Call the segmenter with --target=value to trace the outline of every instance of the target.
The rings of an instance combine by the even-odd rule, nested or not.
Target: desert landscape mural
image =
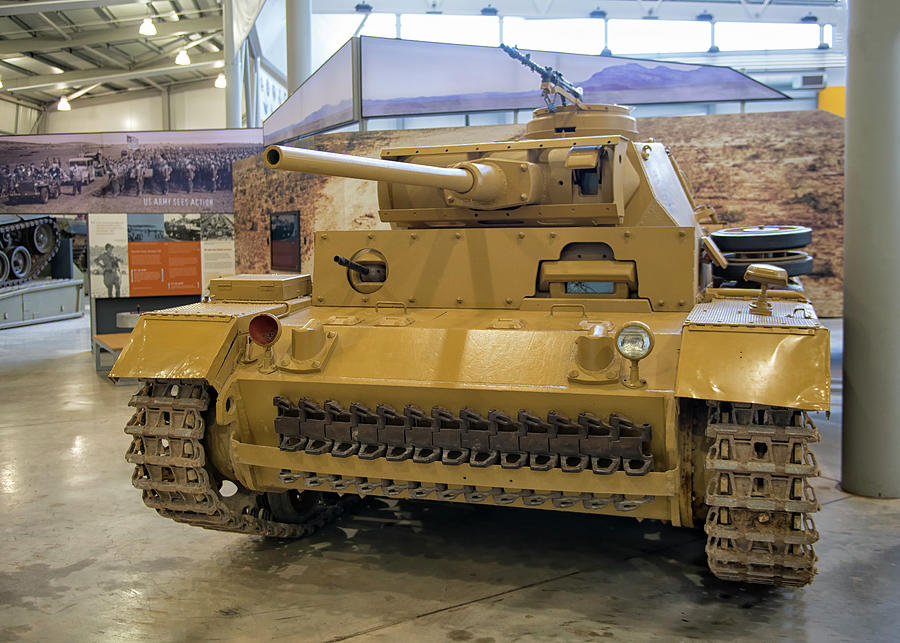
[[[802,279],[821,316],[836,317],[842,313],[843,223],[843,118],[821,111],[783,112],[641,119],[638,123],[641,139],[652,138],[668,145],[692,184],[697,202],[711,205],[724,225],[793,224],[806,225],[814,229],[813,242],[807,249],[814,257],[814,274]],[[312,234],[315,230],[387,228],[378,220],[376,186],[369,182],[266,170],[259,155],[234,163],[234,196],[236,265],[238,272],[268,272],[270,268],[269,217],[274,212],[299,211],[301,223],[301,266],[306,272],[312,269]],[[522,136],[524,125],[326,134],[302,140],[303,147],[377,157],[382,148],[422,144],[458,143],[514,139]]]

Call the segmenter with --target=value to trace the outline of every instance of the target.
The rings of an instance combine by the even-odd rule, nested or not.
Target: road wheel
[[[49,189],[47,188],[41,188],[40,193],[40,202],[43,203],[47,203],[49,200]]]
[[[742,280],[747,268],[752,264],[769,264],[786,270],[789,277],[793,277],[812,273],[813,263],[812,257],[802,251],[793,250],[781,252],[765,252],[725,253],[729,265],[723,269],[717,266],[713,266],[713,274],[717,277],[730,280]]]
[[[722,252],[761,251],[788,250],[803,247],[811,242],[812,232],[810,228],[802,226],[776,226],[751,226],[718,230],[710,235]]]
[[[42,223],[35,228],[33,236],[34,246],[38,253],[43,254],[50,252],[53,248],[55,244],[55,234],[52,227],[47,223]]]
[[[9,276],[10,270],[10,262],[8,257],[4,252],[0,251],[0,286],[6,281]]]
[[[318,513],[322,512],[327,505],[323,494],[315,491],[304,491],[290,490],[285,492],[277,493],[267,492],[266,496],[273,518],[277,521],[292,524],[303,524],[307,522]]]
[[[22,246],[18,246],[12,250],[10,258],[10,268],[13,275],[16,279],[21,279],[27,276],[31,270],[32,264],[31,255],[26,248]]]

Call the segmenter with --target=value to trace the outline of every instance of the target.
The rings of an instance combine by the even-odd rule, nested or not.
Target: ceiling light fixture
[[[484,16],[498,16],[498,10],[489,3],[487,6],[481,9],[481,14]]]
[[[225,77],[223,73],[219,73],[216,78],[214,83],[214,87],[222,89],[227,87],[227,82]]]
[[[190,65],[190,59],[188,55],[186,50],[182,49],[178,53],[175,59],[175,64],[180,65]]]
[[[57,107],[58,111],[71,111],[71,107],[68,100],[66,96],[62,96],[59,100]]]
[[[590,12],[589,17],[596,19],[605,19],[607,16],[607,12],[598,8]]]
[[[145,36],[152,36],[157,35],[157,29],[153,21],[149,17],[143,19],[138,31],[140,35]]]
[[[372,10],[372,6],[365,2],[361,2],[355,5],[355,12],[360,13],[370,13]]]
[[[714,17],[710,12],[704,11],[697,15],[695,19],[702,22],[713,22]]]
[[[806,24],[814,24],[818,23],[818,17],[810,13],[801,18],[799,22]]]

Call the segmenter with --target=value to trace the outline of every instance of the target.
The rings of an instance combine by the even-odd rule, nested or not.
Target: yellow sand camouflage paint
[[[711,569],[722,578],[795,585],[808,583],[815,571],[806,516],[818,507],[805,479],[816,471],[807,446],[818,437],[806,411],[827,410],[830,398],[828,333],[798,289],[770,290],[771,316],[750,312],[759,290],[713,288],[707,254],[722,260],[694,217],[708,213],[694,202],[687,183],[662,143],[637,140],[623,108],[571,105],[538,111],[529,138],[518,141],[385,150],[381,161],[275,147],[266,151],[270,167],[378,179],[381,214],[392,230],[316,232],[313,283],[307,275],[243,275],[215,280],[209,302],[144,315],[111,375],[151,380],[131,402],[139,410],[126,430],[135,438],[129,456],[148,505],[176,520],[211,528],[278,536],[299,536],[337,514],[341,505],[326,498],[375,495],[654,518],[686,526],[706,525]],[[616,349],[616,332],[631,321],[650,329],[652,351],[634,364]],[[248,323],[262,313],[278,319],[267,340],[249,341]],[[238,484],[236,499],[223,498],[216,487],[223,478]],[[758,543],[776,543],[776,553],[757,554]]]

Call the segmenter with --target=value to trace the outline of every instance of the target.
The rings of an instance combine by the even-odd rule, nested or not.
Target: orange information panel
[[[200,241],[136,242],[128,244],[128,263],[130,275],[130,296],[156,296],[198,294],[202,291],[202,273]]]

